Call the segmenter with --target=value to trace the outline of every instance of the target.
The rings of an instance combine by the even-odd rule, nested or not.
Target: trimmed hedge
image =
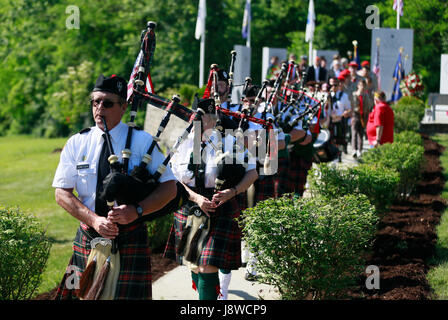
[[[366,196],[357,194],[334,198],[328,198],[318,195],[312,198],[303,198],[298,200],[287,196],[260,202],[254,207],[244,211],[242,223],[247,243],[251,251],[258,254],[258,259],[256,267],[262,280],[278,288],[282,298],[287,300],[306,299],[324,299],[341,297],[343,291],[355,282],[357,276],[363,269],[363,253],[370,248],[375,233],[378,220],[375,209],[370,203]]]
[[[9,300],[30,299],[41,282],[41,276],[48,260],[51,243],[41,225],[35,217],[24,213],[18,208],[10,208],[0,207],[0,300]]]
[[[412,131],[416,132],[419,130],[420,122],[424,116],[425,110],[425,103],[421,100],[415,97],[405,96],[400,99],[397,104],[393,106],[394,114],[394,132],[399,133],[403,131]]]
[[[329,198],[334,198],[345,195],[354,194],[364,194],[375,207],[378,212],[382,212],[390,206],[397,195],[398,187],[400,180],[399,174],[393,169],[382,167],[378,165],[362,164],[354,167],[343,169],[338,168],[330,164],[323,163],[312,169],[309,176],[309,191],[313,197],[320,195]]]
[[[394,143],[407,143],[415,145],[418,145],[423,147],[423,140],[420,134],[416,132],[410,131],[402,131],[402,132],[394,134]]]
[[[376,148],[371,149],[364,153],[360,161],[363,163],[370,165],[376,165],[379,167],[392,169],[398,172],[400,177],[400,180],[398,192],[399,197],[404,198],[408,197],[414,188],[415,185],[420,178],[420,169],[423,159],[424,149],[422,146],[413,144],[399,142],[395,142],[391,144],[387,143]]]

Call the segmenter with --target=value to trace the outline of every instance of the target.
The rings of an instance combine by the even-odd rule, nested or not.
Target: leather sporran
[[[203,248],[210,231],[210,218],[200,209],[198,205],[193,205],[188,210],[188,216],[186,224],[179,243],[176,249],[177,253],[182,256],[183,264],[193,267],[197,266]]]

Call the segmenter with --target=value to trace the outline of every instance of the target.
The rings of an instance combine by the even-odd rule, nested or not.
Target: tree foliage
[[[151,72],[156,91],[161,92],[171,88],[179,88],[183,84],[197,85],[199,77],[199,42],[194,38],[198,0],[185,0],[181,2],[172,0],[157,1],[117,0],[92,1],[82,0],[51,0],[41,1],[19,0],[0,0],[0,134],[32,133],[49,136],[66,135],[82,128],[90,120],[85,118],[88,107],[86,94],[92,87],[96,77],[101,73],[106,75],[115,74],[128,78],[138,51],[140,32],[149,20],[157,21],[157,44]],[[306,53],[307,44],[303,41],[309,0],[260,0],[252,2],[251,44],[252,52],[251,71],[255,82],[261,82],[262,47],[284,47],[297,54]],[[404,15],[401,20],[401,28],[414,28],[414,69],[421,74],[429,91],[438,90],[440,54],[448,48],[448,25],[444,22],[448,16],[447,3],[435,0],[408,0],[405,4]],[[358,40],[360,55],[368,59],[370,52],[371,31],[366,28],[365,21],[368,15],[365,11],[370,2],[366,0],[315,0],[316,17],[315,48],[338,50],[343,55],[352,48],[352,40]],[[207,1],[205,68],[215,62],[227,69],[230,61],[230,52],[235,44],[244,44],[241,34],[241,29],[245,0]],[[374,3],[380,8],[381,26],[395,28],[395,13],[389,0],[381,0]],[[72,5],[79,7],[79,29],[70,29],[65,25],[70,15],[65,11]]]

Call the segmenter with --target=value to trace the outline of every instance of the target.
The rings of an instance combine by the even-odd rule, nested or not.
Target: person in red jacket
[[[375,92],[374,97],[375,106],[372,111],[369,115],[369,119],[367,125],[367,135],[370,145],[374,147],[381,145],[385,143],[393,143],[394,114],[393,110],[386,101],[386,96],[384,92],[380,91],[381,92]]]

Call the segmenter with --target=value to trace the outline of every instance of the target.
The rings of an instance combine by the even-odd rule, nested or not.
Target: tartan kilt
[[[203,247],[201,254],[199,258],[198,265],[210,265],[222,269],[226,269],[235,270],[241,268],[241,231],[238,225],[238,219],[240,215],[240,208],[235,197],[226,202],[213,213],[211,215],[209,235],[205,239],[206,242]],[[164,257],[174,260],[182,265],[182,257],[176,253],[176,248],[180,240],[188,218],[187,206],[184,206],[174,213],[174,220],[164,252]]]
[[[346,129],[345,125],[342,120],[338,122],[331,122],[329,127],[331,135],[331,140],[334,144],[339,145],[347,145],[346,136]]]
[[[284,194],[293,192],[294,189],[294,185],[291,180],[289,174],[290,169],[289,167],[290,163],[289,158],[285,157],[278,157],[278,166],[277,173],[274,177],[274,197],[276,198],[280,197]]]
[[[308,171],[312,166],[312,159],[310,162],[302,157],[290,157],[290,163],[289,170],[288,170],[292,185],[292,191],[302,196],[304,192],[305,186],[307,179]]]
[[[120,227],[120,234],[123,238],[119,242],[120,264],[120,268],[114,300],[136,300],[141,299],[152,300],[151,265],[150,256],[151,250],[149,246],[148,232],[145,224],[139,224],[128,227]],[[94,238],[88,234],[100,236],[93,229],[89,228],[86,233],[87,226],[81,223],[74,240],[73,249],[74,251],[56,294],[55,300],[64,300],[79,299],[76,295],[77,290],[69,288],[66,284],[72,282],[73,278],[80,279],[82,273],[85,269],[91,249],[90,241]]]
[[[236,199],[241,212],[246,209],[247,209],[248,206],[247,201],[248,201],[247,196],[247,191],[244,191],[236,196]]]
[[[261,201],[263,201],[267,199],[272,198],[275,196],[275,184],[276,176],[278,176],[278,173],[277,173],[273,175],[266,175],[260,176],[258,180],[255,183],[256,192],[255,197],[255,204]]]

